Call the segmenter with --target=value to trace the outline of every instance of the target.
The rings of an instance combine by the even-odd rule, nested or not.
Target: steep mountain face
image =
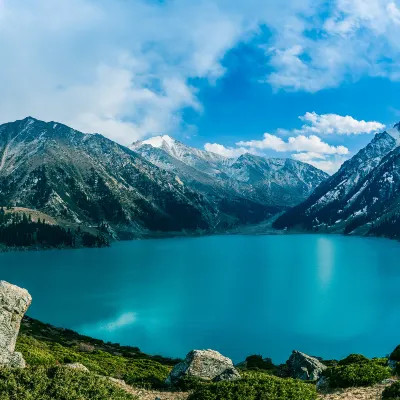
[[[324,178],[325,174],[305,164],[288,161],[268,160],[244,156],[237,160],[233,160],[200,150],[193,149],[166,136],[137,144],[130,149],[120,145],[98,134],[85,134],[55,122],[47,123],[31,118],[0,125],[0,205],[9,205],[39,210],[57,219],[90,225],[106,222],[117,232],[132,232],[198,230],[213,232],[244,224],[261,222],[307,194]]]
[[[256,198],[260,201],[287,207],[295,206],[309,196],[318,185],[329,177],[326,173],[310,165],[290,159],[272,158],[268,159],[248,154],[244,154],[231,164],[229,170],[225,173],[229,176],[233,185],[251,197]],[[232,181],[238,182],[235,185]]]
[[[213,153],[189,147],[167,136],[160,136],[141,142],[135,143],[130,147],[151,162],[161,168],[175,173],[184,184],[208,194],[212,194],[226,201],[232,198],[250,200],[257,203],[274,207],[278,211],[296,205],[307,197],[328,175],[310,165],[289,159],[268,159],[248,154],[243,155],[236,159],[227,158]]]
[[[89,224],[101,221],[107,221],[115,226],[128,226],[133,230],[141,231],[145,229],[167,231],[186,229],[208,229],[218,222],[215,208],[206,197],[184,186],[171,174],[156,167],[138,154],[99,135],[83,134],[64,125],[52,122],[47,123],[30,118],[0,126],[0,203],[39,209],[55,217]]]
[[[274,226],[278,229],[296,227],[308,229],[350,233],[373,234],[389,235],[389,229],[383,226],[392,226],[395,222],[400,205],[400,156],[398,124],[393,130],[377,134],[372,141],[352,158],[343,164],[339,171],[320,185],[307,200],[285,213],[275,221]]]

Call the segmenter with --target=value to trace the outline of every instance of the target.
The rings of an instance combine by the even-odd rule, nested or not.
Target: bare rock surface
[[[295,349],[287,362],[289,369],[289,373],[292,378],[303,380],[316,381],[319,379],[322,373],[327,367],[321,363],[318,359],[296,350]]]
[[[85,372],[89,372],[89,369],[87,367],[80,363],[69,363],[64,365],[65,369],[66,368],[78,370]]]
[[[15,351],[16,342],[19,332],[21,320],[31,303],[32,299],[28,291],[4,281],[0,281],[0,365],[3,365],[14,368],[25,368],[25,362],[21,353]]]
[[[195,377],[201,379],[213,381],[232,380],[240,379],[240,375],[233,365],[232,360],[222,355],[218,352],[213,350],[194,350],[189,352],[184,361],[178,364],[174,367],[166,381],[167,384],[175,384],[185,377]]]

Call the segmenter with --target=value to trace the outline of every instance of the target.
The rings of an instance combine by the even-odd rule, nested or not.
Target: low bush
[[[392,385],[384,389],[383,393],[382,394],[382,399],[387,400],[391,400],[400,399],[400,381],[393,383]]]
[[[246,367],[249,369],[273,370],[275,369],[275,367],[271,359],[267,358],[264,359],[261,355],[251,355],[246,358]]]
[[[348,365],[356,363],[368,363],[370,360],[364,356],[360,354],[351,354],[345,358],[344,359],[339,361],[338,364],[340,366]]]
[[[86,399],[97,400],[133,400],[137,398],[129,394],[104,378],[99,377],[91,373],[73,370],[63,367],[53,367],[49,368],[41,367],[32,367],[25,369],[14,369],[0,368],[0,400],[7,400],[82,400]]]
[[[261,373],[257,375],[253,374],[244,374],[243,379],[235,381],[205,384],[201,386],[190,395],[188,400],[313,400],[317,399],[316,386],[288,378],[284,379],[268,375],[269,374]]]
[[[29,366],[42,366],[49,367],[67,363],[80,363],[86,366],[91,372],[124,380],[129,384],[146,388],[158,388],[164,386],[164,382],[168,375],[172,367],[164,365],[152,360],[144,359],[133,359],[115,355],[99,350],[95,350],[90,353],[81,352],[78,344],[76,347],[69,347],[53,342],[44,342],[28,336],[20,335],[17,342],[16,350],[21,352]]]
[[[396,361],[400,361],[400,345],[398,345],[393,351],[390,355],[389,358],[391,360]]]
[[[378,362],[373,360],[344,365],[339,365],[336,367],[330,368],[323,374],[329,377],[329,385],[333,388],[341,388],[365,386],[371,386],[380,382],[385,379],[390,377],[390,371],[388,367],[382,365]]]

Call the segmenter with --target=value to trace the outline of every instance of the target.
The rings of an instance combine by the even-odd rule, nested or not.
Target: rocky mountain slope
[[[284,159],[274,158],[268,159],[249,154],[245,154],[236,159],[224,157],[213,153],[189,147],[165,135],[152,138],[148,140],[134,143],[131,148],[158,167],[175,173],[184,184],[201,191],[209,195],[210,193],[225,199],[232,197],[245,198],[263,204],[283,209],[297,204],[306,198],[328,175],[310,165],[290,159]]]
[[[399,127],[397,123],[393,129],[377,134],[372,141],[352,158],[344,163],[338,172],[322,183],[306,201],[290,210],[275,221],[274,227],[279,229],[296,227],[317,230],[349,233],[374,234],[395,237],[399,220],[400,202],[400,164]]]
[[[110,232],[144,234],[157,231],[199,231],[215,232],[243,224],[260,222],[282,210],[284,206],[265,190],[261,189],[269,178],[256,172],[259,167],[253,162],[226,159],[215,154],[190,148],[173,140],[168,152],[161,146],[146,144],[128,149],[98,134],[85,134],[55,122],[45,122],[29,117],[23,120],[0,125],[0,205],[6,206],[25,207],[41,211],[59,220],[92,226],[105,222],[110,226]],[[303,164],[294,166],[288,164],[288,170],[292,169],[295,194],[291,198],[292,202],[311,190],[325,177],[323,173]],[[274,171],[271,167],[270,175],[279,175],[281,167]],[[313,178],[313,182],[303,172],[309,169]],[[252,182],[251,186],[246,181],[246,175],[253,177]],[[282,187],[290,182],[282,180]]]
[[[0,126],[0,204],[7,205],[22,206],[43,211],[53,217],[67,219],[88,224],[95,224],[101,221],[107,221],[115,227],[122,226],[138,231],[146,229],[155,230],[207,229],[216,222],[215,209],[206,198],[179,183],[174,176],[158,168],[130,150],[98,134],[83,134],[64,125],[53,122],[47,123],[30,118]]]

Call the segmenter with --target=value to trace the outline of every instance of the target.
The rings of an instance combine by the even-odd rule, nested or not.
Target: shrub
[[[324,374],[330,378],[329,383],[331,388],[335,388],[337,387],[342,388],[364,386],[370,386],[380,382],[385,379],[390,377],[390,369],[376,362],[371,360],[367,362],[361,362],[329,368]]]
[[[393,351],[390,355],[389,358],[391,360],[396,361],[400,361],[400,345],[398,345]]]
[[[273,370],[275,367],[272,362],[272,360],[268,358],[264,359],[263,359],[261,355],[251,355],[246,358],[246,367],[249,369]]]
[[[370,361],[369,359],[364,356],[360,354],[351,354],[344,359],[338,362],[338,365],[341,366],[353,364],[358,363],[365,363]]]
[[[144,359],[134,359],[121,356],[116,356],[100,350],[95,350],[90,353],[85,353],[81,352],[79,346],[75,348],[62,345],[58,343],[41,341],[25,335],[20,335],[18,339],[16,349],[22,353],[26,361],[29,366],[42,366],[49,367],[61,364],[78,362],[86,366],[91,372],[120,379],[124,379],[128,384],[132,384],[146,388],[158,388],[164,386],[164,382],[168,375],[172,367],[164,365],[152,360]]]
[[[104,378],[99,377],[91,373],[68,369],[63,367],[54,367],[50,368],[40,367],[35,367],[24,369],[14,369],[0,368],[0,400],[14,400],[18,399],[29,400],[81,400],[85,399],[98,400],[133,400],[137,398],[132,396]]]
[[[315,386],[289,378],[285,379],[279,378],[262,373],[259,375],[252,375],[258,378],[249,378],[250,375],[245,374],[243,379],[231,382],[225,382],[205,384],[197,389],[189,396],[188,400],[281,400],[313,400],[317,398]]]
[[[386,388],[385,389],[382,394],[382,399],[387,400],[391,400],[400,399],[400,381],[397,381],[390,386]]]

